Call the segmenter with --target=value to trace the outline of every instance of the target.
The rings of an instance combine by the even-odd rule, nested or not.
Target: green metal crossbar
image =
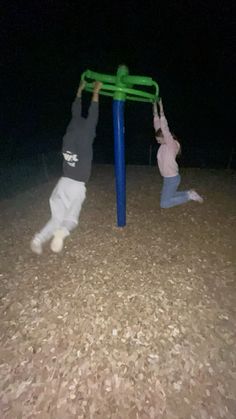
[[[158,100],[159,90],[158,84],[150,77],[138,76],[129,75],[128,68],[123,65],[119,67],[116,75],[112,75],[104,74],[87,70],[82,74],[81,79],[86,82],[85,91],[93,91],[94,81],[99,81],[103,83],[101,89],[99,93],[106,96],[110,96],[115,99],[122,100],[129,100],[147,102],[154,102]],[[147,92],[133,87],[137,85],[153,88],[154,92]]]

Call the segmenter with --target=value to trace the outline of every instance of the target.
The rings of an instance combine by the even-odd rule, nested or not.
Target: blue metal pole
[[[116,189],[117,213],[117,223],[118,227],[122,227],[126,225],[126,184],[125,161],[125,155],[124,132],[124,100],[113,100],[113,115],[114,137],[114,143],[115,165]]]

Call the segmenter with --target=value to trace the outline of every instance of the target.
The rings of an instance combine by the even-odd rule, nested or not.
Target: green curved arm
[[[108,74],[103,74],[87,70],[82,74],[81,79],[85,81],[87,79],[92,81],[93,80],[99,81],[103,83],[111,83],[115,84],[116,82],[116,76],[106,75]]]
[[[128,84],[129,83],[135,85],[133,84],[144,85],[150,86],[154,83],[153,82],[152,78],[148,77],[138,76],[134,76],[128,75],[123,77],[124,82]]]
[[[98,73],[93,71],[87,70],[82,74],[81,79],[86,82],[85,91],[92,91],[93,89],[94,81],[99,81],[103,83],[100,94],[113,97],[115,99],[125,100],[125,99],[137,101],[152,102],[158,100],[159,92],[159,88],[158,84],[149,77],[137,76],[132,76],[128,74],[128,68],[125,66],[119,66],[116,76]],[[155,89],[155,93],[150,93],[134,88],[133,89],[133,85],[139,85],[152,87]]]
[[[157,96],[147,92],[144,92],[139,90],[126,87],[122,87],[104,84],[101,89],[100,93],[107,96],[114,96],[114,93],[111,92],[118,92],[125,93],[127,94],[126,99],[133,100],[138,100],[142,101],[142,99],[148,99],[148,101],[153,101],[156,97]],[[85,89],[92,92],[93,90],[93,83],[91,83],[86,85]],[[135,96],[130,96],[130,95],[134,95]]]

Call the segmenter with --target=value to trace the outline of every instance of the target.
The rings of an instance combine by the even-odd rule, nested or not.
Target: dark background
[[[234,119],[235,95],[233,87],[235,68],[235,12],[234,1],[157,1],[96,2],[92,1],[31,1],[21,2],[3,2],[1,9],[1,33],[2,43],[1,72],[2,89],[1,100],[1,159],[8,162],[60,149],[63,135],[70,118],[70,108],[78,86],[81,73],[88,68],[102,73],[115,74],[119,64],[125,63],[129,68],[131,74],[149,76],[158,82],[169,125],[181,140],[183,149],[182,162],[184,166],[215,167],[226,167],[235,139]],[[126,162],[133,164],[148,164],[150,145],[156,146],[153,137],[151,105],[127,101],[125,109],[126,143]],[[95,144],[94,161],[101,163],[113,163],[112,99],[102,96],[100,103],[100,117]],[[89,93],[85,93],[85,108],[90,97]]]

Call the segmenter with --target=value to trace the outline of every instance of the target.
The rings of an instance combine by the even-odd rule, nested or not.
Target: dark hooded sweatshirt
[[[72,118],[68,126],[65,134],[63,138],[63,147],[62,152],[64,160],[63,161],[63,176],[86,183],[89,179],[91,172],[91,168],[93,156],[93,144],[96,134],[96,128],[98,120],[98,102],[92,101],[89,110],[87,119],[81,116],[81,98],[76,97],[76,98],[72,105]]]

